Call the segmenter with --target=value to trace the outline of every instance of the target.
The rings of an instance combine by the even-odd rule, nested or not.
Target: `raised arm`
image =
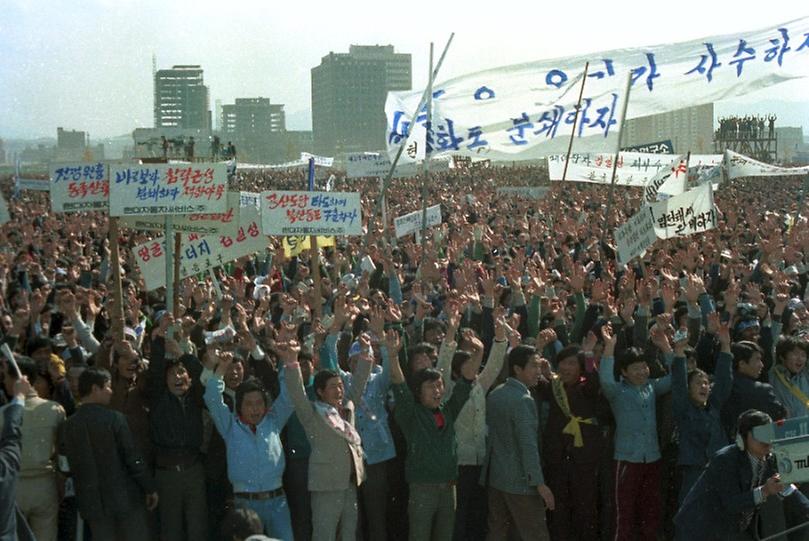
[[[205,384],[205,392],[203,398],[216,427],[222,437],[225,438],[232,428],[234,416],[230,410],[225,404],[222,396],[225,389],[224,376],[229,369],[233,361],[233,355],[229,352],[225,352],[220,355],[219,361],[213,373],[207,380]],[[213,364],[214,353],[211,349],[204,354],[207,356],[206,366]]]
[[[733,381],[732,365],[733,357],[731,351],[731,340],[730,335],[729,322],[723,322],[719,327],[720,352],[718,355],[714,376],[714,384],[709,397],[709,401],[716,407],[721,408],[729,398],[732,391]]]
[[[508,345],[507,336],[507,327],[504,318],[497,318],[495,321],[495,337],[494,342],[489,352],[488,358],[483,370],[478,377],[478,383],[486,393],[496,380],[502,369],[504,362]]]
[[[601,327],[601,333],[605,344],[599,369],[599,379],[602,390],[607,399],[611,400],[618,394],[620,385],[616,380],[614,374],[614,354],[617,338],[612,332],[611,324],[607,324]]]
[[[373,355],[371,347],[371,338],[367,333],[363,333],[358,337],[361,347],[361,351],[355,373],[353,375],[351,387],[348,395],[350,400],[355,404],[359,404],[365,391],[373,364]]]
[[[457,349],[456,335],[460,324],[461,316],[458,304],[452,303],[447,306],[448,323],[446,335],[440,347],[437,364],[436,368],[441,372],[442,378],[446,380],[451,379],[451,370],[452,360]]]
[[[302,379],[298,357],[300,350],[300,346],[295,340],[291,340],[283,343],[275,345],[279,351],[282,360],[284,364],[285,375],[284,376],[287,395],[293,406],[299,420],[307,433],[311,435],[316,427],[317,418],[312,405],[306,395]]]

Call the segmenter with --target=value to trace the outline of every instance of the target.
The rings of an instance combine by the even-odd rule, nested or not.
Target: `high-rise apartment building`
[[[222,104],[222,112],[219,120],[219,131],[224,143],[231,141],[236,145],[240,159],[250,161],[283,161],[284,149],[283,137],[286,131],[284,105],[270,103],[270,99],[260,97],[256,98],[237,98],[233,104]]]
[[[628,120],[623,135],[622,147],[628,147],[668,140],[672,141],[674,152],[678,154],[685,154],[690,151],[694,154],[713,154],[714,110],[713,104],[711,103]]]
[[[198,65],[176,65],[169,69],[157,70],[155,74],[154,87],[154,128],[173,128],[209,130],[211,126],[211,114],[209,108],[209,90],[204,84],[202,68]]]
[[[311,69],[312,101],[312,119],[315,149],[317,153],[332,155],[348,152],[379,150],[385,147],[384,137],[386,126],[384,106],[388,91],[410,90],[412,86],[412,60],[410,54],[395,53],[393,45],[371,46],[351,45],[348,53],[330,53],[322,58],[321,64]]]

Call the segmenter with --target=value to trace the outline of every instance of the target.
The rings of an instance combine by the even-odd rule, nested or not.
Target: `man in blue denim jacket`
[[[232,353],[226,352],[221,354],[214,376],[207,383],[204,398],[217,429],[224,439],[227,450],[228,476],[232,484],[237,506],[248,507],[257,512],[262,520],[266,534],[287,541],[293,540],[289,509],[282,485],[282,477],[285,466],[285,458],[279,434],[294,410],[283,386],[277,399],[270,408],[268,395],[257,380],[249,379],[242,383],[236,391],[236,412],[231,412],[223,402],[222,395],[225,385],[223,379],[233,360]]]
[[[609,324],[601,328],[605,344],[599,374],[602,390],[611,405],[617,424],[615,436],[615,484],[616,540],[633,539],[637,532],[642,539],[655,539],[661,522],[662,506],[660,499],[661,469],[661,455],[658,442],[656,412],[656,397],[671,391],[671,375],[655,379],[649,379],[649,368],[643,352],[636,348],[630,348],[623,353],[620,363],[622,379],[617,382],[614,376],[614,354],[616,339]],[[671,366],[673,359],[672,349],[663,329],[655,325],[652,331],[652,342],[663,352],[667,368]]]

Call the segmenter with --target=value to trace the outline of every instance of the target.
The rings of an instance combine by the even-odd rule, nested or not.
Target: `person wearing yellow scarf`
[[[549,403],[548,423],[542,434],[544,468],[548,485],[556,498],[556,508],[549,523],[553,539],[592,540],[597,539],[598,531],[597,499],[598,495],[598,462],[602,445],[602,432],[596,417],[604,405],[600,397],[597,373],[592,371],[593,359],[588,359],[578,346],[568,346],[557,353],[557,368],[555,373],[551,371],[548,363],[538,387],[539,397]],[[585,369],[585,363],[589,363],[589,371]]]

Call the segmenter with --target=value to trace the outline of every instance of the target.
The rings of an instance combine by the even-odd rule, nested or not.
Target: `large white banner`
[[[681,157],[677,155],[627,152],[620,152],[616,172],[616,185],[641,187],[645,187],[661,170],[669,170],[675,163],[679,163]],[[614,153],[576,153],[571,155],[566,177],[567,181],[610,184],[612,176],[613,164],[615,157]],[[548,156],[549,177],[553,181],[561,181],[563,174],[566,154]],[[714,155],[691,155],[689,162],[689,167],[721,165],[723,158],[722,154]]]
[[[650,246],[657,240],[652,214],[647,207],[643,206],[638,213],[629,218],[627,221],[615,230],[614,235],[617,244],[618,262],[625,265],[633,258],[641,255]]]
[[[110,216],[121,216],[214,213],[226,212],[227,208],[226,190],[227,186],[227,165],[223,163],[196,163],[187,165],[169,164],[117,165],[110,167]]]
[[[770,177],[809,174],[809,166],[787,168],[764,163],[745,156],[730,150],[726,150],[726,163],[728,171],[728,178],[732,180],[741,177]]]
[[[50,187],[51,209],[55,212],[72,212],[109,210],[109,167],[101,162],[92,163],[68,163],[52,164],[50,168]]]
[[[576,151],[594,151],[616,147],[619,117],[628,74],[632,82],[627,118],[634,118],[722,100],[746,94],[780,83],[809,75],[809,16],[797,20],[757,30],[709,37],[681,43],[621,49],[500,67],[455,78],[434,86],[432,127],[429,144],[433,153],[485,154],[489,158],[507,159],[536,157],[565,152],[572,130],[576,105],[585,62],[590,62],[574,144]],[[391,157],[402,143],[406,144],[405,156],[416,160],[424,153],[426,110],[414,115],[423,91],[419,90],[389,93],[385,108],[387,119],[386,143]]]
[[[714,204],[712,183],[705,183],[682,194],[670,198],[664,201],[654,203],[648,206],[649,212],[651,212],[657,237],[663,239],[686,236],[715,228],[718,220],[718,211]]]
[[[285,191],[278,190],[261,192],[261,210],[262,232],[267,235],[363,235],[360,194],[353,192],[327,192]]]
[[[419,210],[394,218],[394,225],[397,239],[421,230],[422,224],[422,211]],[[440,207],[440,205],[435,205],[427,208],[427,227],[432,227],[441,224],[442,217]]]
[[[184,236],[180,251],[180,279],[202,273],[207,273],[209,269],[223,265],[228,262],[256,252],[261,252],[268,246],[268,240],[261,232],[261,226],[257,210],[251,207],[244,207],[241,214],[238,228],[234,235],[212,235],[202,236],[193,232]],[[145,282],[146,290],[152,290],[166,286],[165,272],[166,268],[165,237],[160,237],[133,247],[133,253]]]
[[[228,206],[227,211],[220,213],[179,215],[173,218],[172,228],[175,232],[184,233],[196,233],[201,235],[222,234],[234,235],[239,227],[240,205],[240,192],[230,192],[227,194]],[[121,218],[121,224],[134,229],[147,230],[165,231],[165,218],[161,216],[150,216],[132,216]]]

